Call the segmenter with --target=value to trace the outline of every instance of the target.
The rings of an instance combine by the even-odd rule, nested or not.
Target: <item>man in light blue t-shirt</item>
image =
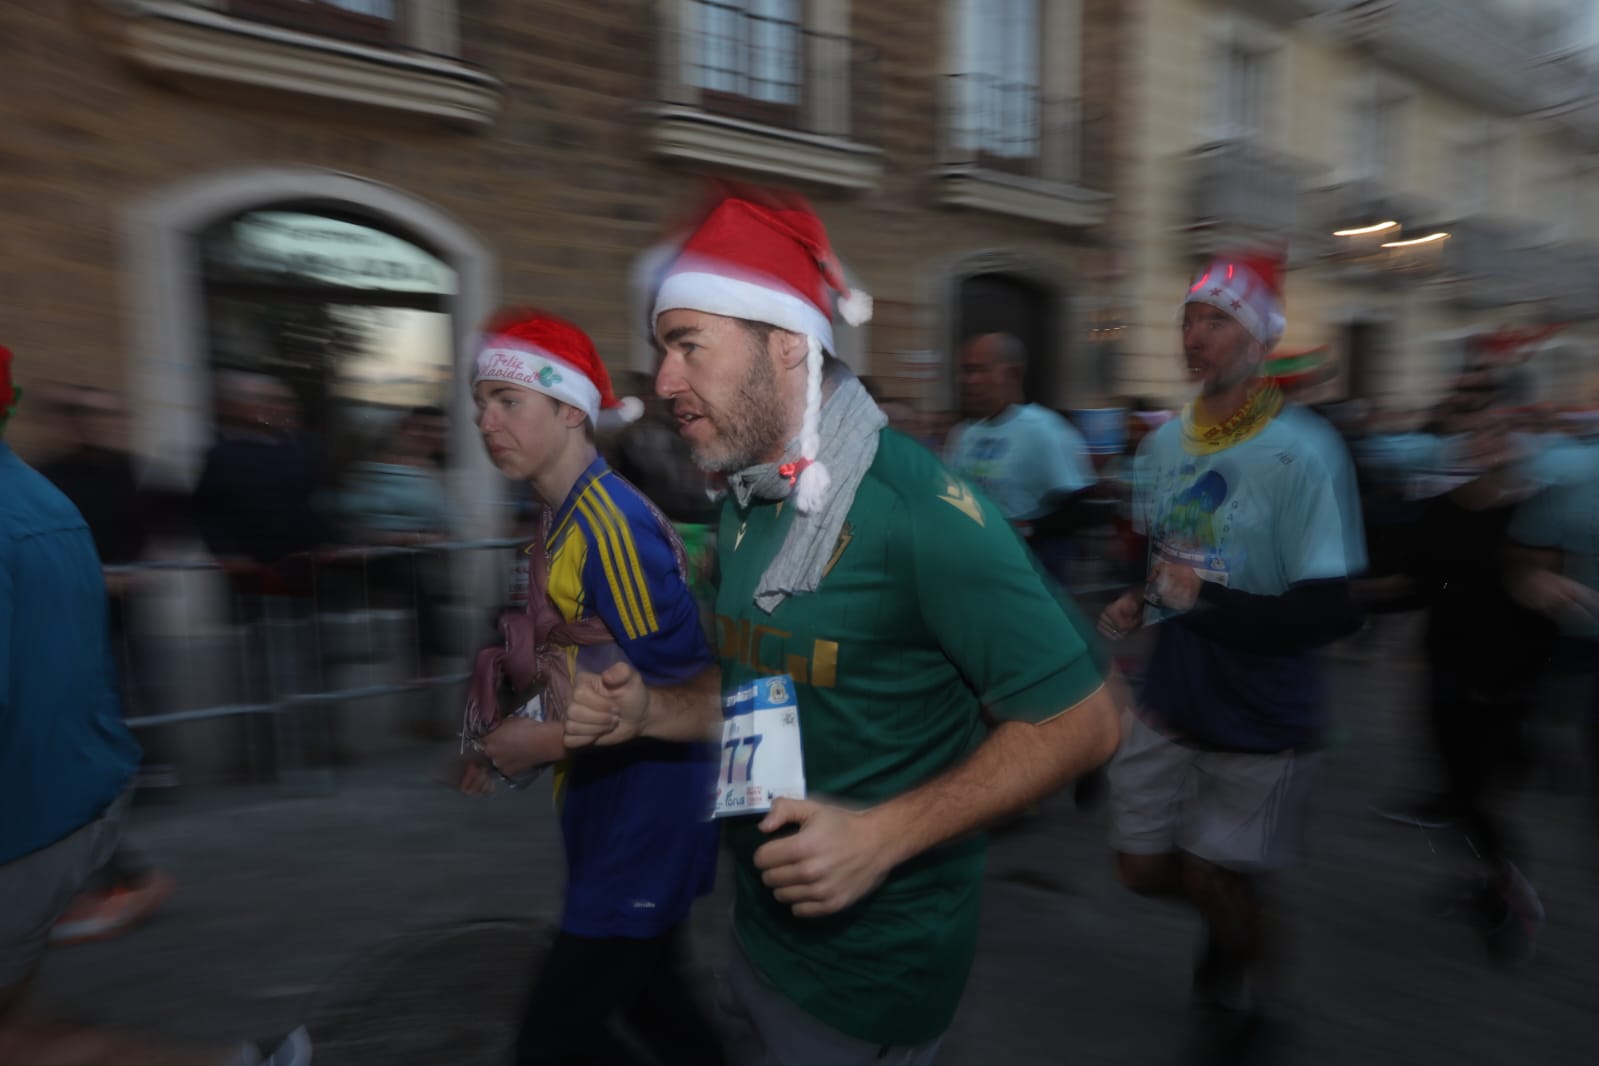
[[[972,337],[961,349],[959,374],[963,421],[954,428],[945,447],[945,462],[951,469],[980,487],[1024,536],[1060,532],[1061,520],[1070,514],[1079,495],[1096,481],[1083,439],[1068,421],[1053,411],[1024,401],[1023,382],[1027,353],[1021,342],[1011,334],[993,333]]]
[[[1103,612],[1100,628],[1113,641],[1146,624],[1159,623],[1134,717],[1108,770],[1113,845],[1124,885],[1141,894],[1182,898],[1198,909],[1208,938],[1193,987],[1209,1061],[1244,1061],[1260,1023],[1269,919],[1260,880],[1289,860],[1322,729],[1317,648],[1359,626],[1347,579],[1366,564],[1354,470],[1333,428],[1303,408],[1285,406],[1279,389],[1262,376],[1262,363],[1284,331],[1279,264],[1229,256],[1213,261],[1188,290],[1181,335],[1186,366],[1200,394],[1177,418],[1147,437],[1140,449],[1143,477],[1134,498],[1134,527],[1148,539],[1148,577]]]

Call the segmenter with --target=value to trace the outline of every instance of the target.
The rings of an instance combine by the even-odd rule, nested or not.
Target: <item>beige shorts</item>
[[[129,795],[126,791],[103,812],[99,818],[54,844],[0,866],[0,953],[0,990],[17,985],[30,976],[44,952],[52,927],[90,877],[109,862],[116,848]]]
[[[1208,751],[1174,742],[1133,715],[1126,715],[1122,744],[1107,769],[1112,847],[1128,855],[1152,855],[1183,852],[1224,868],[1250,873],[1281,868],[1291,860],[1305,812],[1316,755],[1293,751],[1265,754]]]

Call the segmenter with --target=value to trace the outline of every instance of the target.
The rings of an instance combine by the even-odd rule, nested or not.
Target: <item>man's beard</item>
[[[732,473],[749,468],[780,452],[785,445],[786,424],[775,369],[764,344],[753,345],[752,359],[728,409],[705,409],[701,414],[715,429],[715,436],[710,442],[694,447],[694,459],[705,471]]]
[[[1255,342],[1247,340],[1242,343],[1233,363],[1224,374],[1214,375],[1201,384],[1201,395],[1208,397],[1222,395],[1260,375],[1264,357],[1258,357],[1252,350]]]

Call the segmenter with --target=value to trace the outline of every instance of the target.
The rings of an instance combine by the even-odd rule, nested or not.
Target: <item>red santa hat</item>
[[[512,383],[547,395],[582,410],[596,427],[612,421],[624,423],[636,420],[643,412],[643,403],[635,397],[619,398],[614,394],[610,377],[590,338],[576,325],[550,313],[529,309],[510,309],[499,313],[489,322],[475,361],[472,384],[487,380]]]
[[[1217,256],[1201,271],[1190,286],[1184,303],[1201,303],[1216,307],[1232,316],[1249,334],[1269,351],[1281,340],[1286,324],[1283,295],[1284,262],[1282,258],[1264,255],[1231,254]]]
[[[866,293],[849,289],[820,219],[802,198],[789,194],[731,188],[724,192],[685,241],[660,283],[651,323],[667,310],[686,309],[763,323],[806,336],[808,344],[806,400],[800,436],[800,457],[784,471],[794,484],[796,505],[806,514],[819,510],[831,481],[824,466],[818,462],[823,352],[833,350],[832,307],[836,295],[839,314],[852,326],[871,320],[872,302]]]
[[[3,345],[0,345],[0,426],[4,425],[12,412],[19,396],[19,391],[14,387],[11,374],[12,352]]]

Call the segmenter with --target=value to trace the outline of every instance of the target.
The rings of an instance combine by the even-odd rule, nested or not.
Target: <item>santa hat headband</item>
[[[826,468],[817,461],[820,445],[819,431],[823,353],[833,348],[831,305],[837,295],[839,314],[852,326],[871,320],[871,299],[866,293],[850,290],[821,220],[804,200],[796,196],[764,192],[739,191],[726,194],[713,205],[686,241],[660,284],[651,321],[670,310],[692,310],[767,324],[807,337],[807,386],[798,460],[783,469],[794,485],[797,507],[807,514],[820,509],[831,481]]]
[[[608,373],[590,339],[579,327],[554,315],[538,311],[513,311],[500,314],[488,327],[475,360],[472,381],[473,386],[482,381],[503,381],[539,392],[582,410],[593,424],[599,425],[609,417],[621,422],[632,422],[642,414],[642,402],[633,397],[616,398]]]
[[[1222,256],[1213,259],[1191,284],[1184,303],[1202,303],[1218,308],[1233,317],[1249,334],[1270,352],[1282,338],[1286,323],[1282,293],[1282,264],[1280,260],[1262,257]]]

